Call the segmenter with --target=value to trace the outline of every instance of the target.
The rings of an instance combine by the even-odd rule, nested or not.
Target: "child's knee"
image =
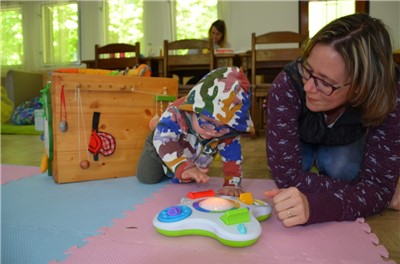
[[[145,184],[155,184],[161,182],[162,178],[163,177],[158,178],[152,177],[147,177],[140,174],[139,174],[135,177],[137,177],[139,182]]]
[[[155,170],[155,167],[149,167],[142,164],[139,164],[136,176],[139,182],[146,184],[155,184],[161,182],[164,176],[164,173],[162,173],[162,168],[158,169],[160,170]]]

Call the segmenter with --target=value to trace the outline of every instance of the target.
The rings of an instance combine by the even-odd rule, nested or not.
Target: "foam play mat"
[[[212,237],[197,235],[169,236],[158,233],[152,222],[155,216],[165,208],[179,204],[182,198],[191,192],[201,192],[205,190],[217,190],[222,184],[222,178],[212,178],[208,184],[174,184],[167,182],[155,185],[143,185],[132,177],[56,185],[52,178],[43,174],[38,174],[32,170],[33,176],[9,181],[2,185],[2,263],[143,263],[254,263],[301,264],[342,263],[346,264],[367,263],[396,263],[388,260],[388,253],[362,218],[352,222],[334,222],[289,228],[283,227],[274,214],[260,223],[262,230],[257,242],[249,246],[239,248],[227,246]],[[244,191],[251,192],[254,198],[269,202],[262,194],[266,190],[275,187],[272,180],[243,179]]]

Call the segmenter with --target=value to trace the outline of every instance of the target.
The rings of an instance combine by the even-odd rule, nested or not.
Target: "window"
[[[62,2],[43,4],[41,9],[42,13],[42,21],[43,33],[42,37],[43,43],[43,55],[42,59],[44,64],[68,64],[72,62],[79,62],[79,35],[78,4],[75,0],[71,2]]]
[[[320,26],[310,28],[309,26],[311,23],[312,17],[317,16],[318,18],[318,13],[315,14],[310,12],[314,12],[316,11],[311,11],[311,7],[308,5],[312,2],[317,2],[313,0],[303,0],[299,2],[299,21],[300,19],[299,26],[299,32],[303,34],[312,37],[310,30],[314,31],[319,29],[331,20],[324,22],[318,22]],[[357,1],[359,0],[354,0],[353,3],[354,8],[352,13],[358,12],[363,13],[369,13],[369,0]],[[321,3],[333,2],[335,4],[339,4],[342,2],[348,2],[347,0],[343,1],[338,1],[336,0],[332,1],[326,0]],[[338,17],[343,15],[336,14],[337,18]]]
[[[17,4],[5,5],[2,2],[1,13],[1,23],[0,28],[2,33],[1,50],[1,59],[2,57],[1,65],[5,66],[8,65],[22,65],[24,61],[23,31],[22,22],[22,7]]]
[[[218,19],[218,0],[176,0],[175,5],[175,10],[176,14],[171,17],[175,17],[176,33],[176,39],[187,39],[191,38],[204,39],[208,38],[208,31],[210,26],[214,21]]]
[[[319,30],[324,26],[333,20],[340,17],[351,14],[355,13],[355,7],[354,0],[333,0],[328,1],[309,1],[309,36],[313,36]]]
[[[138,41],[140,42],[143,41],[143,0],[106,0],[105,3],[105,25],[104,29],[105,43],[124,43],[133,44]]]

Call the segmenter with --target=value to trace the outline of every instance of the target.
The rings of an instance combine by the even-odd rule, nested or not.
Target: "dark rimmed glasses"
[[[316,76],[312,73],[312,70],[307,68],[303,60],[299,60],[297,61],[298,65],[298,68],[299,72],[303,79],[307,81],[313,78],[314,82],[316,88],[324,94],[328,96],[330,96],[334,91],[343,87],[351,84],[351,82],[344,84],[335,85],[331,84],[324,80]]]
[[[232,129],[230,126],[226,125],[219,125],[215,124],[208,120],[204,119],[201,115],[196,113],[196,116],[198,120],[199,126],[205,130],[210,131],[214,130],[218,132],[220,132],[225,129],[229,130],[229,132],[233,130]]]

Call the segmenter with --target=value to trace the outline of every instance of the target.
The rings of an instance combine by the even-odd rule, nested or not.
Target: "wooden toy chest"
[[[176,96],[178,84],[176,79],[170,78],[115,76],[71,73],[53,73],[50,90],[52,118],[52,161],[50,158],[51,174],[57,183],[75,182],[111,178],[130,176],[136,175],[137,163],[147,136],[150,131],[149,122],[156,113],[156,105],[155,96],[165,94]],[[97,162],[94,159],[94,155],[87,150],[92,131],[93,112],[100,112],[98,131],[106,132],[115,138],[116,146],[115,150],[111,155],[105,156],[99,153]],[[66,132],[62,132],[59,127],[60,121],[67,119],[68,128]],[[82,160],[88,160],[90,165],[87,169],[82,169],[81,164]]]

